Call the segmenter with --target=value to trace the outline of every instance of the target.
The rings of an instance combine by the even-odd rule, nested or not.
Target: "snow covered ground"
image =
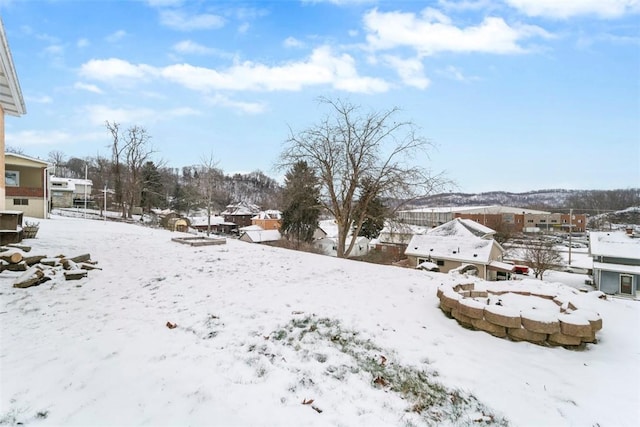
[[[597,334],[598,342],[578,351],[513,342],[463,328],[439,311],[436,290],[440,284],[461,281],[461,277],[370,264],[228,240],[226,245],[193,247],[170,241],[177,233],[137,225],[72,218],[55,217],[41,222],[37,238],[24,241],[34,247],[30,254],[73,256],[88,252],[103,270],[92,271],[81,281],[53,281],[27,289],[11,288],[17,273],[0,272],[0,425],[213,425],[344,426],[481,424],[474,419],[526,426],[640,426],[640,302],[622,299],[590,299],[590,305],[603,317],[603,329]],[[397,372],[422,372],[448,390],[468,401],[478,400],[478,404],[458,406],[463,413],[457,420],[414,410],[414,401],[374,377],[371,372],[394,367]],[[558,287],[571,273],[549,273],[550,283],[535,281],[537,286]],[[178,325],[170,330],[166,322]]]

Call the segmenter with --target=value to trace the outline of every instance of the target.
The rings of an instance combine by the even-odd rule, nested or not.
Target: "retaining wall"
[[[446,315],[455,319],[462,326],[471,329],[483,331],[500,338],[507,338],[514,341],[526,341],[541,345],[562,346],[576,348],[588,343],[597,343],[596,332],[602,329],[602,319],[599,314],[593,311],[579,308],[571,301],[563,301],[556,296],[545,293],[538,294],[533,291],[519,289],[511,292],[518,295],[538,297],[552,300],[558,307],[558,313],[539,310],[521,310],[501,305],[488,305],[490,295],[500,295],[510,291],[475,290],[475,284],[471,283],[452,286],[442,285],[438,288],[437,295],[440,301],[439,307]],[[487,297],[486,301],[480,300]]]

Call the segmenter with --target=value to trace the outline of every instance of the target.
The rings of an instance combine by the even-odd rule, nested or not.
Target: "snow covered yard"
[[[79,281],[53,281],[24,290],[10,287],[18,273],[0,273],[0,424],[57,425],[344,425],[478,425],[507,422],[513,425],[631,426],[640,424],[640,303],[624,299],[592,300],[605,325],[597,335],[598,342],[578,351],[499,339],[483,332],[466,330],[440,312],[435,291],[440,284],[461,281],[460,277],[363,263],[228,240],[224,246],[191,247],[170,241],[177,233],[128,224],[58,217],[40,221],[39,237],[24,242],[33,246],[31,254],[72,256],[89,252],[100,268]],[[430,411],[417,409],[425,382],[434,383],[434,400],[451,403]],[[392,387],[400,376],[407,388]]]

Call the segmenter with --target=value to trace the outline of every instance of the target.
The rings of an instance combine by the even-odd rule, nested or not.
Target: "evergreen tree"
[[[163,187],[161,179],[161,175],[157,167],[153,161],[147,161],[143,166],[141,171],[142,179],[141,206],[148,212],[155,207],[160,207],[163,203]]]
[[[355,209],[356,217],[360,217],[364,208],[363,220],[361,228],[358,235],[363,236],[369,239],[375,238],[379,236],[380,232],[384,226],[385,218],[387,215],[387,209],[375,190],[370,180],[366,179],[361,184],[360,195],[357,208]]]
[[[306,162],[301,161],[294,164],[291,169],[285,174],[285,186],[283,194],[284,204],[281,231],[287,236],[299,242],[311,242],[313,239],[313,235],[318,225],[318,221],[320,213],[319,194],[319,186],[317,178]]]

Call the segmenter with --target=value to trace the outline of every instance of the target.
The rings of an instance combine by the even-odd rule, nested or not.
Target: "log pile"
[[[45,255],[26,255],[32,248],[24,245],[7,245],[0,248],[0,273],[5,271],[22,272],[13,283],[13,287],[18,288],[26,288],[39,285],[48,281],[60,278],[64,278],[64,280],[78,280],[88,276],[88,271],[99,269],[96,261],[91,260],[90,254],[83,254],[72,257],[68,257],[64,255],[58,255],[54,257],[49,257]]]

